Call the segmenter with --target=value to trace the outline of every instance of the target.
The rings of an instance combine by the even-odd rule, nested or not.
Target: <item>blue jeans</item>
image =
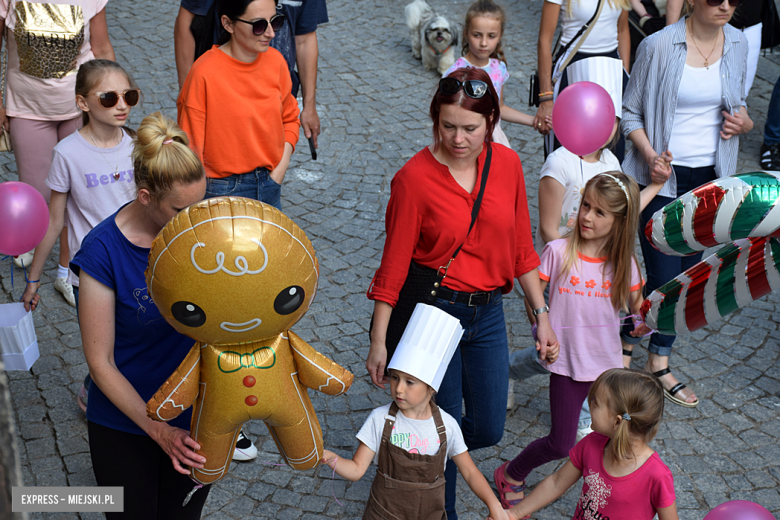
[[[538,352],[534,346],[518,351],[513,352],[509,357],[509,373],[511,378],[519,381],[540,374],[549,376],[550,372],[539,362]],[[591,423],[591,417],[588,400],[586,398],[579,415],[578,429],[589,427]]]
[[[270,205],[281,210],[281,185],[270,178],[268,168],[258,168],[248,173],[236,174],[222,178],[208,178],[205,199],[222,196],[233,196],[250,198]]]
[[[701,261],[702,253],[684,257],[668,256],[654,248],[647,239],[644,233],[644,229],[654,213],[675,200],[667,197],[656,196],[648,205],[641,214],[639,227],[640,243],[644,259],[647,278],[645,289],[648,295],[653,291],[670,281],[675,277]],[[699,168],[691,168],[673,165],[674,172],[677,182],[677,193],[678,197],[716,178],[714,166]],[[670,356],[676,336],[653,333],[648,346],[648,352],[662,356]]]
[[[764,145],[780,144],[780,78],[779,76],[771,95],[764,131]]]
[[[506,414],[508,375],[508,345],[502,298],[498,296],[483,306],[470,307],[466,304],[437,299],[436,306],[459,320],[465,332],[449,365],[435,399],[438,406],[454,417],[461,427],[467,447],[471,450],[496,445],[502,438]],[[455,464],[449,459],[445,472],[445,504],[448,520],[456,520],[455,503],[457,470]],[[462,404],[465,399],[465,416],[462,416]]]

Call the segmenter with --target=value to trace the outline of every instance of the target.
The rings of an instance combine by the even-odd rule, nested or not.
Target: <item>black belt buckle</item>
[[[470,307],[476,307],[474,306],[484,305],[490,302],[492,294],[488,292],[476,292],[474,293],[470,293],[467,305]],[[486,301],[479,303],[475,303],[471,300],[476,297],[478,298],[487,297]]]

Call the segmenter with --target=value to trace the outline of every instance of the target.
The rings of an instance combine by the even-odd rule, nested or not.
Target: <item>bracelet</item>
[[[40,278],[39,280],[27,280],[28,285],[30,283],[38,283],[40,282]]]
[[[544,96],[553,96],[554,94],[553,90],[548,92],[543,92],[539,94],[540,98]]]
[[[539,97],[540,102],[549,101],[553,101],[554,99],[553,95],[545,95]]]

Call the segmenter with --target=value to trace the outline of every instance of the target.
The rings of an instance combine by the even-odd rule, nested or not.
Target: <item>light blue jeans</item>
[[[551,373],[539,362],[538,352],[534,346],[522,350],[511,353],[509,357],[509,375],[511,379],[518,380],[523,380],[538,374],[547,375]],[[589,427],[591,423],[591,416],[588,401],[586,398],[579,415],[578,429]]]

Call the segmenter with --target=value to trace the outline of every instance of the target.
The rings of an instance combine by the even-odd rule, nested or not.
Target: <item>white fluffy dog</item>
[[[411,29],[411,38],[412,54],[414,58],[421,59],[426,70],[437,70],[439,74],[443,74],[455,61],[455,51],[459,41],[459,30],[458,26],[443,16],[436,14],[424,0],[415,0],[405,7],[406,24]]]

